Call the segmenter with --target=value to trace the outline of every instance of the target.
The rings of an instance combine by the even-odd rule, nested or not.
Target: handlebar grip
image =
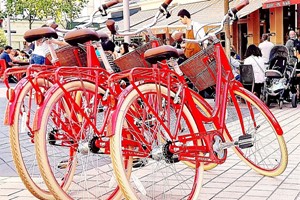
[[[173,0],[165,0],[164,3],[161,4],[161,6],[165,9],[167,9],[168,5],[170,5]]]
[[[51,28],[56,29],[58,28],[58,23],[57,25],[54,21],[54,23],[50,25]]]
[[[111,34],[116,34],[117,31],[116,30],[115,25],[115,21],[113,20],[107,20],[106,23],[107,28],[110,30]]]
[[[165,0],[164,3],[164,4],[169,5],[170,5],[173,0]]]
[[[247,5],[249,4],[249,0],[245,0],[233,8],[231,10],[233,14],[237,14],[236,13]]]
[[[106,9],[115,5],[119,3],[119,1],[117,0],[112,0],[108,2],[107,3],[102,5],[102,6],[106,11]]]

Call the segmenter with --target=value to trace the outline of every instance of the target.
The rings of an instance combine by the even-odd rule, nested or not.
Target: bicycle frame
[[[98,110],[96,106],[101,101],[102,105],[106,105],[111,104],[112,101],[118,97],[122,90],[119,84],[117,84],[117,91],[112,98],[111,94],[106,98],[102,98],[99,94],[98,90],[101,88],[105,91],[107,87],[107,82],[110,74],[105,69],[97,67],[79,68],[61,67],[55,71],[55,82],[58,87],[54,87],[47,91],[46,97],[45,101],[46,103],[51,96],[47,95],[52,93],[59,88],[63,90],[64,94],[64,98],[68,107],[73,106],[76,111],[84,118],[85,122],[82,126],[84,129],[89,126],[93,129],[95,136],[96,134],[99,138],[96,143],[97,146],[100,147],[100,143],[106,143],[105,148],[105,153],[109,154],[109,142],[101,139],[107,135],[105,128],[108,120],[110,116],[111,111],[114,107],[108,107],[108,109],[105,113],[103,121],[103,126],[98,130],[95,124],[97,120],[97,114]],[[95,118],[91,119],[85,112],[84,108],[77,104],[74,99],[70,94],[64,87],[64,84],[68,82],[68,77],[73,77],[70,81],[77,80],[82,81],[80,82],[86,81],[90,82],[96,85],[95,89],[94,94],[98,94],[94,96],[92,112],[90,114]],[[34,129],[35,131],[40,129],[41,121],[41,117],[38,117],[43,114],[45,107],[41,105],[34,121]],[[65,125],[62,128],[63,131],[68,132],[68,136],[76,138],[79,135],[74,135]],[[152,47],[156,47],[160,44],[156,40],[152,40]],[[91,50],[94,47],[91,45],[86,48],[91,48],[89,52],[95,52]],[[57,121],[57,125],[61,125],[63,124]],[[71,118],[76,121],[76,117]],[[156,64],[154,67],[157,68]],[[52,120],[55,122],[57,120]]]
[[[200,146],[180,147],[173,144],[169,146],[172,153],[187,151],[197,153],[201,152],[210,154],[207,156],[197,156],[201,161],[210,162],[221,164],[225,161],[226,157],[219,159],[213,153],[212,144],[214,135],[218,135],[225,143],[224,134],[231,138],[226,128],[225,119],[228,100],[229,96],[237,109],[238,118],[242,121],[242,112],[238,105],[238,101],[233,92],[235,88],[242,88],[243,86],[239,82],[234,79],[234,76],[226,55],[219,41],[214,43],[214,55],[217,65],[217,75],[212,77],[216,80],[216,94],[215,105],[210,116],[204,116],[197,108],[190,89],[188,88],[183,75],[181,76],[168,68],[165,64],[162,64],[162,69],[156,68],[134,68],[129,72],[114,75],[110,77],[109,82],[110,89],[112,94],[114,93],[113,83],[117,80],[123,77],[127,77],[130,81],[132,88],[138,92],[139,96],[149,108],[149,112],[154,113],[155,117],[160,123],[164,129],[168,132],[168,136],[173,139],[178,135],[172,136],[169,130],[147,101],[139,90],[138,86],[145,83],[152,83],[157,85],[158,102],[161,102],[160,92],[160,87],[164,85],[171,91],[172,89],[171,85],[182,85],[174,89],[175,93],[181,93],[180,97],[181,101],[179,112],[180,114],[184,106],[187,106],[191,113],[195,116],[200,116],[194,118],[200,133],[194,133],[194,138],[185,138],[180,136],[182,141],[191,141],[204,140],[206,145]],[[217,127],[217,131],[208,132],[203,125],[202,121],[209,122],[213,122]],[[279,136],[283,133],[275,118],[273,117],[271,122],[278,131]],[[112,121],[110,128],[111,137],[115,133],[116,121]],[[118,103],[121,105],[127,95],[119,96]],[[247,105],[250,110],[254,125],[256,122],[253,111],[251,110],[250,105]],[[254,97],[262,107],[267,107],[258,98]],[[247,134],[243,123],[240,124],[243,133]],[[180,158],[184,160],[189,160],[189,155]],[[179,128],[179,121],[176,122],[176,133]],[[112,115],[112,119],[116,119],[117,116]],[[115,114],[119,111],[117,106]],[[270,116],[273,115],[269,112]],[[167,99],[168,102],[171,99]]]

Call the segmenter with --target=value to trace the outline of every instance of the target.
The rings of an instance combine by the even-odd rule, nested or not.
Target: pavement
[[[274,104],[271,110],[284,130],[284,137],[286,141],[288,150],[289,158],[288,166],[284,173],[277,177],[266,177],[258,174],[245,165],[230,149],[228,153],[228,158],[225,163],[209,171],[205,172],[203,187],[199,199],[206,200],[255,200],[300,200],[300,103],[297,108],[292,108],[290,104],[284,104],[283,110]],[[6,91],[4,84],[0,82],[0,200],[21,199],[19,200],[36,199],[26,189],[18,175],[15,169],[10,151],[8,127],[3,125],[4,113],[7,101],[5,97]]]

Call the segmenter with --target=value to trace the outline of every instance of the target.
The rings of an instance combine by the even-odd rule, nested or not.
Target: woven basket
[[[149,42],[135,49],[135,50],[128,53],[115,60],[114,59],[115,64],[119,67],[121,71],[127,70],[131,69],[135,67],[143,67],[147,66],[149,67],[152,65],[150,64],[144,60],[144,52],[147,50],[152,48],[152,45],[150,40]],[[160,47],[162,44],[161,40],[157,39],[156,41],[158,41]]]
[[[216,84],[216,73],[217,75],[216,68],[216,59],[214,53],[214,46],[212,45],[204,49],[193,56],[191,57],[180,65],[180,68],[182,71],[194,85],[199,91],[201,91],[207,88]]]
[[[65,45],[65,46],[60,47],[57,49],[55,51],[60,62],[61,66],[78,66],[82,67],[87,66],[87,56],[86,52],[82,49],[78,47],[69,45]],[[52,58],[49,52],[46,56],[46,57],[50,62]],[[77,54],[78,56],[75,55]]]

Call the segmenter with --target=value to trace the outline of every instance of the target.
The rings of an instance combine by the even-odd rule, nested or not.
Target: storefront
[[[300,25],[300,8],[298,12],[296,4],[300,4],[300,0],[249,0],[249,4],[239,12],[239,20],[233,23],[231,27],[231,42],[236,48],[240,55],[244,55],[247,47],[251,44],[259,45],[261,36],[264,33],[269,33],[271,40],[274,44],[285,44],[286,38],[286,34],[291,30],[299,31]],[[211,0],[194,3],[181,4],[174,8],[171,18],[160,20],[155,26],[151,28],[152,32],[158,37],[164,40],[169,39],[172,43],[172,38],[169,36],[176,30],[185,31],[185,27],[179,22],[177,14],[180,9],[187,9],[191,14],[191,19],[202,24],[209,24],[211,26],[221,21],[224,15],[224,0]],[[143,27],[151,23],[155,14],[158,9],[148,10],[142,10],[138,12],[130,17],[131,28],[135,29]],[[230,2],[230,7],[233,7],[239,3],[239,0],[234,0]],[[122,20],[118,23],[121,30],[122,28],[123,22]]]

